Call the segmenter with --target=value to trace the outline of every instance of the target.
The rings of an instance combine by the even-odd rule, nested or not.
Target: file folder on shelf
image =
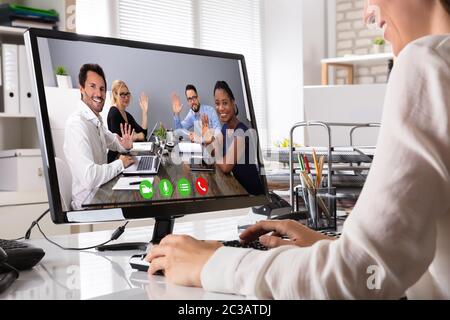
[[[11,114],[19,114],[20,110],[19,105],[19,98],[18,59],[18,46],[14,44],[9,44],[3,43],[1,48],[2,50],[2,60],[3,82],[4,111],[4,113]]]
[[[19,68],[18,66],[19,74],[19,92],[20,114],[28,116],[29,115],[34,115],[32,96],[30,70],[29,72],[28,64],[25,47],[24,45],[18,45],[18,56]]]

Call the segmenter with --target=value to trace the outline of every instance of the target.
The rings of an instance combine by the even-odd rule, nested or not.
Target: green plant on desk
[[[164,140],[166,139],[167,131],[164,127],[162,123],[163,122],[160,122],[160,126],[154,131],[154,135],[160,139],[160,140]]]
[[[278,141],[274,143],[274,146],[280,148],[289,148],[290,142],[291,141],[287,138],[286,138],[281,141]],[[301,144],[295,143],[294,141],[294,147],[301,147]]]

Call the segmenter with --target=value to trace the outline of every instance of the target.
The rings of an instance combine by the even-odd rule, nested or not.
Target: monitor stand
[[[153,235],[150,243],[154,244],[158,244],[165,236],[173,232],[174,222],[176,217],[168,217],[166,218],[156,217],[153,231]],[[128,243],[123,243],[113,244],[98,246],[96,249],[99,251],[113,251],[134,250],[147,251],[148,242],[130,242]]]

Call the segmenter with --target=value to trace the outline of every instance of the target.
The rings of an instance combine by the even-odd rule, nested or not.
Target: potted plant
[[[159,140],[160,141],[164,143],[166,138],[166,135],[167,131],[161,121],[160,124],[159,128],[154,131],[154,134]]]
[[[286,138],[281,141],[278,141],[274,143],[275,147],[280,148],[289,148],[290,144],[290,140],[287,138]],[[301,147],[301,144],[295,143],[294,141],[294,147]]]
[[[70,75],[68,75],[66,68],[63,66],[58,66],[55,70],[55,72],[57,80],[58,87],[63,88],[72,88],[72,80]]]
[[[385,41],[384,38],[380,37],[376,37],[373,41],[373,53],[380,53],[384,52]]]

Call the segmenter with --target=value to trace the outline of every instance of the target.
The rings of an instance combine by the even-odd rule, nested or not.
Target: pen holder
[[[297,188],[298,195],[302,197],[304,201],[306,209],[308,210],[307,226],[314,230],[336,230],[337,223],[336,214],[336,188],[321,188],[317,189],[303,188]]]

